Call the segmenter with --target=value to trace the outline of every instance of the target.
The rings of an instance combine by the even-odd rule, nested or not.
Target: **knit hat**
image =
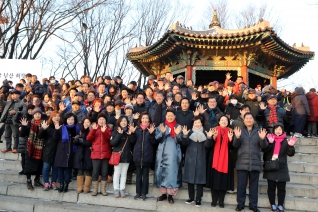
[[[42,110],[40,108],[36,108],[32,110],[32,115],[34,115],[36,113],[40,113],[42,116]]]
[[[124,109],[126,110],[128,107],[128,109],[132,109],[133,112],[133,106],[130,104],[126,104]]]
[[[233,81],[229,81],[227,85],[227,86],[234,87],[235,85]]]

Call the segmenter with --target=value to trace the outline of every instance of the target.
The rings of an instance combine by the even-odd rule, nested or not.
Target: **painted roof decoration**
[[[192,30],[192,28],[183,26],[178,22],[172,24],[169,30],[155,43],[150,46],[131,48],[127,55],[128,59],[132,62],[135,67],[145,75],[154,74],[151,70],[151,66],[148,64],[157,61],[163,61],[168,58],[170,54],[179,54],[181,50],[187,52],[188,48],[194,50],[195,49],[200,50],[204,49],[209,50],[234,50],[250,49],[256,46],[262,56],[268,58],[263,60],[263,63],[269,63],[275,59],[276,63],[272,65],[273,72],[278,67],[284,67],[284,70],[279,73],[277,78],[285,78],[296,72],[310,60],[314,59],[314,52],[310,51],[310,47],[302,45],[298,48],[295,44],[291,46],[278,37],[277,35],[271,27],[269,22],[261,19],[258,23],[253,26],[249,26],[242,29],[230,30],[221,28],[217,16],[216,11],[215,10],[209,30],[200,31]]]

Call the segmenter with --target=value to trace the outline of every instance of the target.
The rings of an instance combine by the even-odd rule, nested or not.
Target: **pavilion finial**
[[[212,21],[210,25],[209,24],[209,28],[215,27],[216,26],[220,27],[220,24],[217,16],[217,12],[215,8],[214,11]]]

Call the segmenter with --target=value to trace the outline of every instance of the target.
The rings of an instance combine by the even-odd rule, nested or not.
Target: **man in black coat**
[[[136,99],[136,103],[133,107],[133,111],[134,113],[138,113],[140,114],[144,112],[147,112],[147,108],[145,102],[145,98],[143,93],[139,93],[138,95],[137,93]]]
[[[156,103],[150,107],[148,112],[150,116],[152,121],[155,125],[156,127],[160,125],[160,124],[164,122],[167,108],[166,104],[164,102],[164,97],[165,99],[163,92],[159,91],[157,91],[155,99],[156,99]]]
[[[41,99],[42,97],[43,93],[44,95],[44,91],[43,87],[37,79],[37,76],[36,75],[32,75],[31,85],[32,91],[33,94],[37,94]]]

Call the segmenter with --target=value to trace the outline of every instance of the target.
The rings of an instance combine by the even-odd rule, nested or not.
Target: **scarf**
[[[215,126],[217,124],[217,120],[216,113],[218,110],[218,108],[216,107],[213,109],[212,109],[208,107],[209,119],[210,124],[213,126]]]
[[[273,155],[274,158],[278,158],[278,157],[280,150],[281,146],[281,142],[286,138],[286,133],[281,134],[283,135],[277,136],[274,134],[273,133],[274,137],[275,145]]]
[[[161,118],[162,116],[162,104],[158,104],[155,109],[155,111],[153,123],[154,123],[156,127],[160,125],[162,122]]]
[[[140,126],[142,129],[143,130],[147,129],[150,124],[150,123],[145,124],[141,123]]]
[[[62,143],[68,143],[70,138],[69,139],[69,134],[68,129],[74,128],[75,126],[76,130],[76,135],[78,135],[80,130],[78,125],[75,124],[71,125],[67,125],[63,124],[62,127]],[[76,152],[77,148],[77,145],[73,144],[73,152]]]
[[[201,129],[196,129],[192,128],[192,133],[189,138],[193,141],[196,142],[201,142],[206,141],[207,138],[206,137],[204,133],[203,132],[203,127],[199,128]]]
[[[229,129],[228,127],[224,128],[217,126],[216,129],[218,132],[217,138],[215,140],[213,157],[212,166],[212,168],[216,169],[219,172],[224,173],[228,173],[228,143],[230,142],[228,136]]]
[[[269,124],[271,124],[271,125],[276,123],[278,122],[276,110],[277,106],[272,106],[274,107],[269,107],[270,112],[269,115]]]
[[[30,158],[38,159],[38,160],[42,159],[42,155],[43,143],[44,139],[40,139],[38,138],[38,134],[40,127],[41,120],[34,121],[36,120],[32,119],[31,122],[30,132],[29,135],[27,143],[27,150],[28,156],[32,157]]]
[[[175,119],[173,122],[169,122],[166,120],[165,119],[165,123],[171,130],[170,131],[170,135],[172,138],[176,138],[175,137],[174,127],[176,126],[177,122]]]

